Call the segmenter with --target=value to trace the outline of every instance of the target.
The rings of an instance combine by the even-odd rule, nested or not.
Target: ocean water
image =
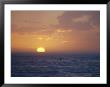
[[[11,58],[11,76],[14,77],[99,77],[100,75],[100,54],[88,53],[90,54],[83,54],[75,53],[77,54],[72,53],[64,54],[46,54],[42,53],[38,54],[34,53],[12,53]]]

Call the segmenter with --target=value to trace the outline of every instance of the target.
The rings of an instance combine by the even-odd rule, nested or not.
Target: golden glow
[[[12,11],[11,14],[11,48],[12,52],[37,52],[55,53],[53,52],[57,53],[64,52],[64,53],[69,52],[99,52],[100,50],[100,28],[99,23],[100,23],[98,19],[100,17],[99,13],[101,12],[97,12],[90,14],[89,13],[84,11],[85,16],[81,14],[84,13],[79,11],[77,14],[77,11],[70,12],[68,11]],[[65,15],[66,12],[66,17]],[[67,18],[70,17],[69,19]],[[87,21],[90,20],[92,21]],[[77,16],[78,14],[78,18]],[[92,18],[93,16],[93,20]],[[93,21],[94,19],[94,23]],[[81,22],[81,26],[80,24]],[[46,47],[46,51],[45,49]],[[97,14],[99,15],[96,15]],[[83,22],[85,23],[82,23]]]
[[[41,47],[40,47],[35,50],[38,52],[45,52],[46,51],[45,48]]]

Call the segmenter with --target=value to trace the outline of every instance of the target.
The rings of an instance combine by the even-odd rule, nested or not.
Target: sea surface
[[[49,53],[51,54],[41,53],[12,53],[11,58],[11,76],[14,77],[99,77],[100,75],[100,54],[91,53],[87,54],[73,53],[61,54],[57,54]]]

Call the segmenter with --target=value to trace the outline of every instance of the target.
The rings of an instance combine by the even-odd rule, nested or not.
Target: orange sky
[[[25,52],[29,51],[31,52],[35,52],[36,48],[41,47],[47,48],[46,49],[46,51],[49,52],[99,52],[100,50],[100,23],[100,12],[98,11],[12,11],[11,14],[11,44],[12,52]]]

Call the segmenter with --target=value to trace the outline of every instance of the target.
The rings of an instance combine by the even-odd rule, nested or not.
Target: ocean
[[[11,56],[11,77],[99,77],[100,75],[100,54],[90,53],[72,53],[57,54],[51,53],[20,53],[12,53]]]

